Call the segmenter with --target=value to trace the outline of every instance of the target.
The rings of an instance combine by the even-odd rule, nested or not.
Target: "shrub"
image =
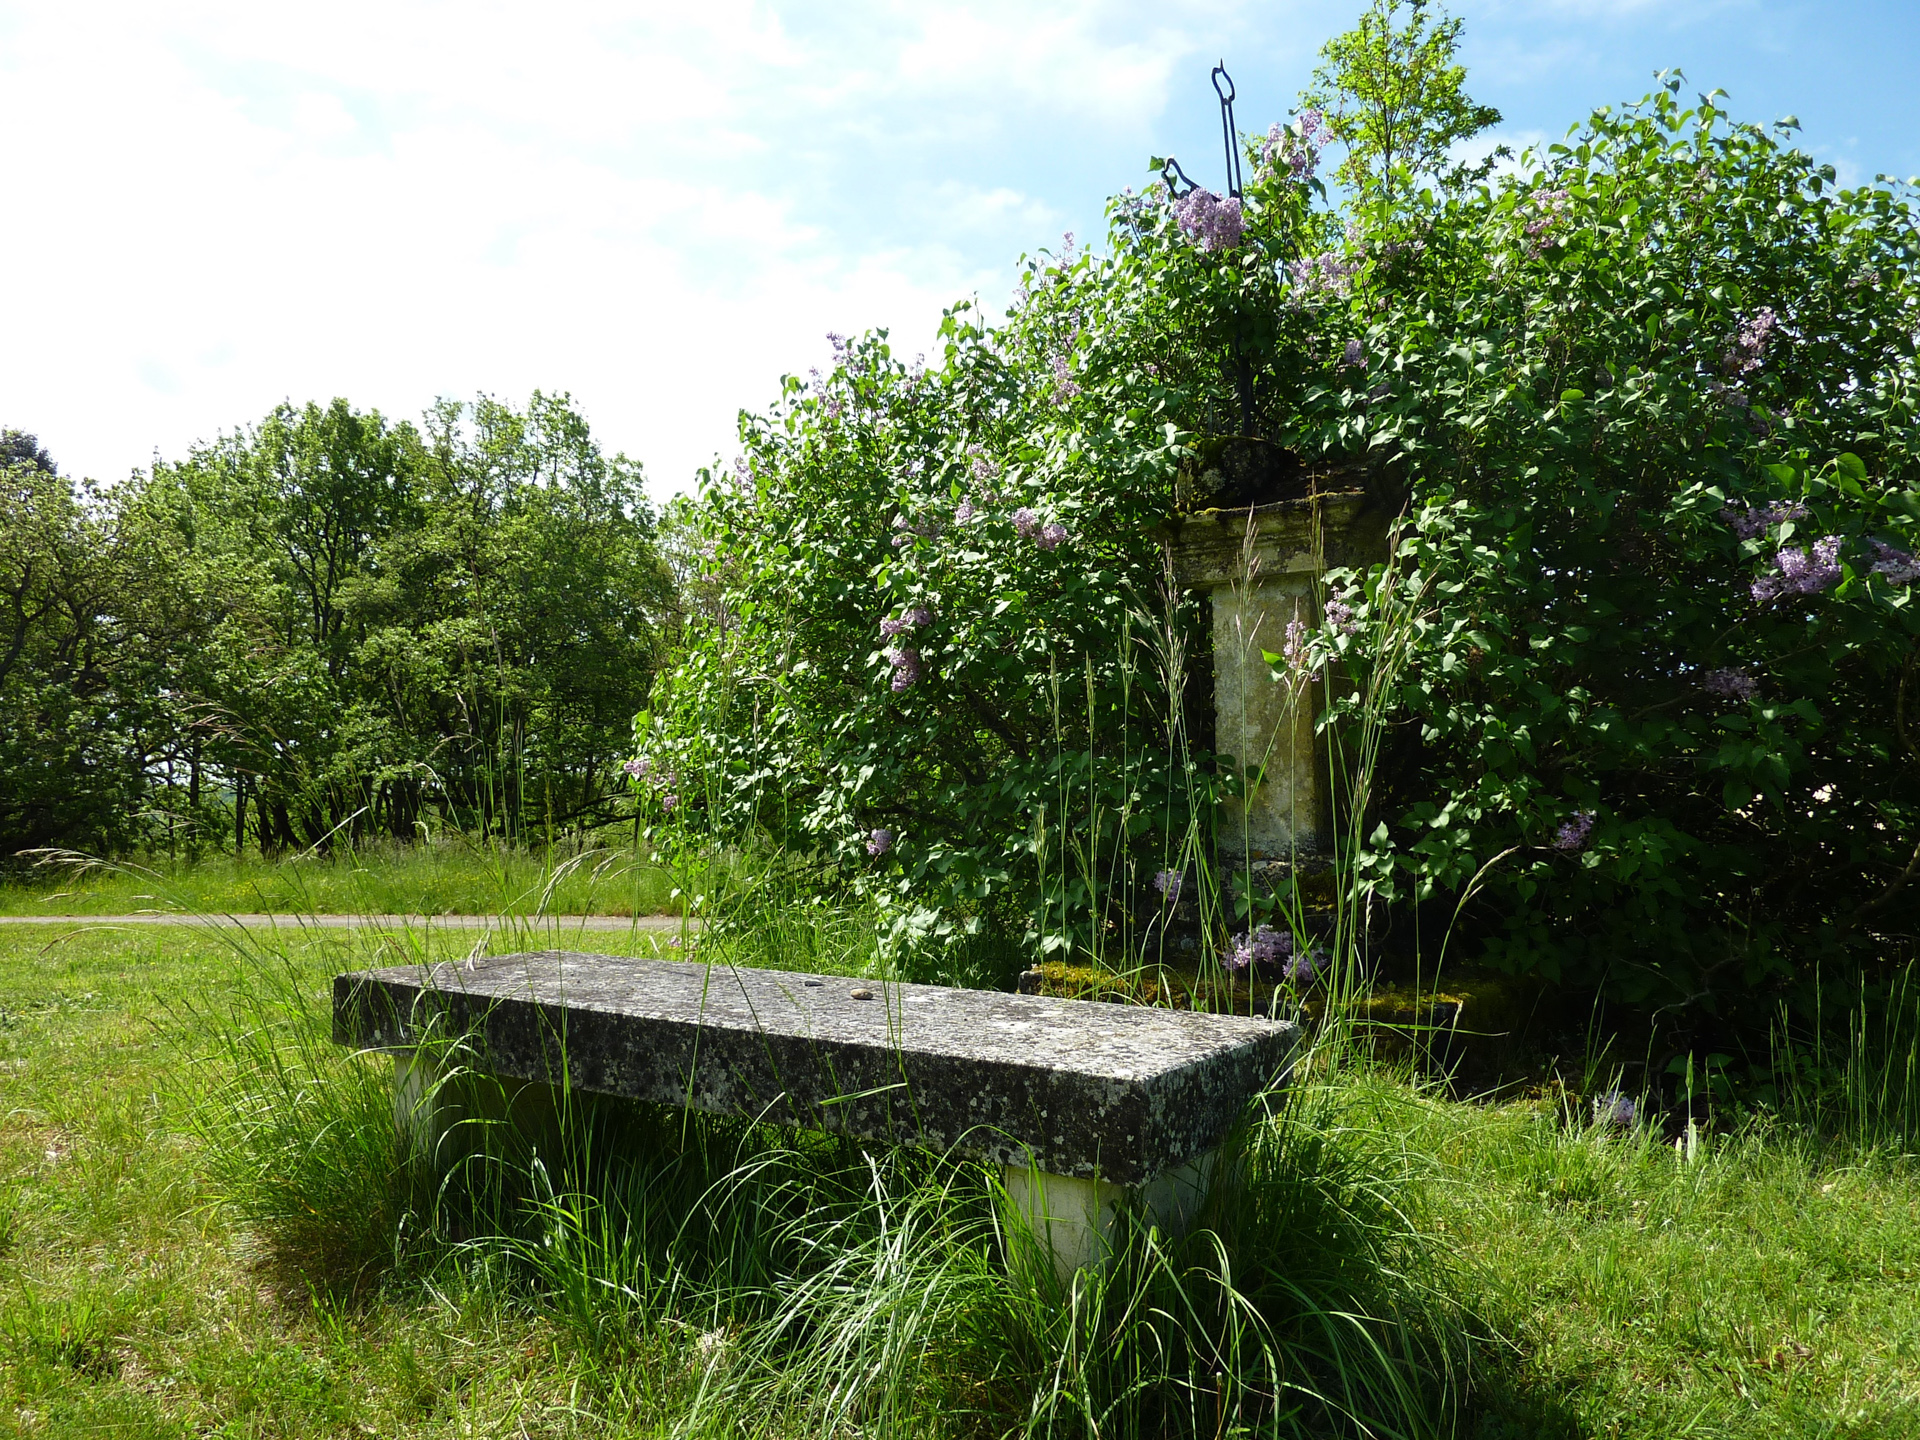
[[[1039,944],[1095,943],[1114,914],[1136,914],[1144,876],[1205,852],[1223,786],[1185,717],[1185,658],[1199,643],[1196,610],[1169,597],[1155,525],[1239,437],[1286,447],[1294,479],[1363,462],[1374,491],[1408,505],[1394,570],[1329,576],[1343,607],[1316,641],[1318,660],[1366,674],[1387,607],[1415,613],[1354,874],[1390,908],[1437,902],[1461,919],[1455,949],[1690,1018],[1791,987],[1817,963],[1881,951],[1912,929],[1916,790],[1907,720],[1920,497],[1913,485],[1914,228],[1904,191],[1887,184],[1844,190],[1779,127],[1736,125],[1709,99],[1685,109],[1673,77],[1656,93],[1485,182],[1353,196],[1340,216],[1316,204],[1320,118],[1311,112],[1252,147],[1253,181],[1237,201],[1158,187],[1114,200],[1108,257],[1066,254],[1034,263],[1003,325],[950,312],[934,370],[901,367],[878,336],[843,344],[838,365],[741,428],[746,453],[733,477],[709,477],[702,514],[720,615],[644,721],[641,745],[696,825],[813,850],[924,930],[1025,910]],[[1048,868],[1064,843],[1099,862]]]

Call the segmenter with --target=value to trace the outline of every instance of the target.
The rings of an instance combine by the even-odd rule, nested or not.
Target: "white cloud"
[[[193,0],[6,8],[0,0],[0,156],[15,194],[34,198],[0,236],[13,342],[0,356],[0,423],[35,429],[68,470],[110,477],[262,415],[273,402],[335,396],[409,416],[439,394],[571,389],[606,442],[644,459],[661,494],[731,443],[734,410],[773,399],[777,376],[824,358],[824,331],[888,325],[905,353],[928,347],[942,306],[965,295],[1005,296],[1017,253],[1048,244],[1139,167],[1178,78],[1184,107],[1206,120],[1201,54],[1252,43],[1254,9],[1246,3],[870,3],[829,9],[728,0],[693,6],[344,0],[322,7]]]
[[[69,6],[13,14],[0,55],[0,150],[16,193],[35,197],[39,223],[9,226],[0,243],[6,274],[25,277],[10,307],[15,343],[0,360],[7,423],[34,427],[68,469],[114,475],[258,416],[279,398],[343,396],[405,416],[439,394],[573,390],[604,438],[646,460],[662,493],[731,441],[733,408],[771,399],[776,377],[821,357],[824,331],[891,323],[904,349],[925,348],[943,304],[978,288],[1004,291],[1014,253],[1056,235],[1061,213],[1019,184],[930,175],[850,195],[847,135],[884,157],[902,128],[957,147],[1018,127],[1037,109],[1138,129],[1162,106],[1176,38],[1090,5],[1036,15],[1022,6],[870,6],[800,35],[779,11],[745,0],[639,13],[618,5],[344,4],[312,9],[185,0],[167,6]],[[888,198],[907,198],[930,225],[915,233],[911,215],[862,235],[862,215],[889,216]]]
[[[307,92],[297,97],[294,103],[294,128],[300,135],[319,140],[341,138],[358,132],[358,123],[338,96],[328,92]]]

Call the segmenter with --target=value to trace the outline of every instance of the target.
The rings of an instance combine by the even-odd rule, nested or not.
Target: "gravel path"
[[[538,931],[626,932],[630,930],[676,932],[684,924],[678,916],[656,915],[633,918],[606,916],[546,916],[536,919],[475,915],[405,916],[389,915],[371,916],[336,914],[248,914],[216,916],[145,912],[132,914],[67,916],[0,916],[0,924],[87,926],[126,926],[235,925],[251,929],[351,929],[362,928],[389,929],[423,928],[467,930],[502,929],[518,926]],[[689,928],[697,928],[698,921],[688,921]]]

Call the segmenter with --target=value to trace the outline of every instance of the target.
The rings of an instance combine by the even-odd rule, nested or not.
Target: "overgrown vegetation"
[[[953,310],[932,368],[905,367],[876,335],[844,343],[837,366],[742,425],[743,459],[708,479],[701,510],[718,615],[668,677],[639,738],[651,764],[674,775],[687,839],[754,833],[837,859],[836,882],[887,901],[903,926],[934,937],[997,928],[1034,945],[1084,948],[1154,902],[1148,879],[1216,845],[1218,803],[1262,757],[1212,757],[1187,657],[1205,653],[1197,613],[1169,593],[1157,522],[1178,506],[1237,504],[1356,483],[1406,522],[1393,575],[1332,574],[1326,623],[1288,658],[1301,673],[1378,670],[1383,608],[1411,612],[1354,864],[1375,918],[1375,955],[1404,963],[1451,930],[1450,954],[1623,1000],[1702,1053],[1762,1034],[1778,999],[1804,1010],[1814,974],[1906,954],[1916,919],[1920,789],[1905,713],[1915,653],[1920,503],[1914,448],[1915,231],[1908,193],[1891,181],[1845,190],[1779,126],[1736,123],[1713,97],[1686,106],[1680,77],[1494,175],[1441,166],[1440,156],[1486,121],[1449,60],[1453,31],[1412,6],[1407,31],[1358,34],[1330,47],[1319,109],[1250,142],[1243,197],[1160,183],[1113,201],[1106,254],[1066,251],[1032,262],[1004,323]],[[1316,177],[1329,134],[1350,142],[1336,205]],[[1429,76],[1431,93],[1410,98],[1398,58]],[[1075,846],[1097,865],[1057,864]]]
[[[1457,1433],[1495,1437],[1910,1433],[1920,1408],[1912,1131],[1854,1136],[1831,1088],[1825,1130],[1791,1107],[1726,1115],[1693,1138],[1592,1108],[1612,1082],[1602,1073],[1497,1104],[1458,1104],[1402,1077],[1347,1068],[1307,1087],[1252,1140],[1256,1179],[1214,1222],[1223,1251],[1202,1240],[1136,1257],[1075,1305],[1038,1266],[1005,1279],[1006,1242],[983,1174],[933,1157],[889,1156],[748,1126],[614,1110],[597,1113],[572,1155],[588,1185],[519,1186],[522,1208],[490,1230],[396,1165],[385,1057],[351,1057],[325,1040],[324,978],[344,968],[419,955],[402,937],[371,950],[347,935],[286,935],[273,950],[238,952],[195,929],[48,938],[0,926],[0,1133],[7,1245],[0,1258],[0,1378],[10,1422],[27,1434],[230,1432],[294,1437],[366,1426],[385,1434],[775,1433],[852,1423],[893,1433],[1083,1433],[1126,1433],[1129,1413],[1154,1433],[1217,1433],[1219,1405],[1255,1430],[1273,1355],[1298,1363],[1279,1378],[1363,1403],[1375,1434],[1441,1433],[1447,1377],[1466,1398]],[[1214,1294],[1225,1261],[1246,1311],[1180,1310]],[[871,931],[852,924],[843,961],[871,965]],[[1169,1340],[1239,1346],[1222,1357],[1152,1347]],[[502,938],[502,950],[541,943],[538,931]],[[835,969],[831,938],[808,965]],[[625,936],[566,941],[627,948]]]

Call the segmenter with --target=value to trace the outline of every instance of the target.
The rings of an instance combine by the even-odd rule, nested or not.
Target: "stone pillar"
[[[1215,751],[1232,759],[1244,775],[1264,771],[1243,805],[1234,803],[1220,843],[1223,864],[1248,855],[1256,863],[1310,860],[1331,848],[1330,772],[1314,734],[1313,718],[1324,703],[1321,686],[1304,678],[1295,684],[1276,683],[1263,653],[1282,654],[1289,621],[1318,626],[1320,578],[1329,567],[1370,565],[1386,558],[1387,519],[1358,489],[1246,508],[1208,510],[1175,518],[1163,528],[1175,576],[1185,588],[1206,593],[1211,603],[1216,734]]]

